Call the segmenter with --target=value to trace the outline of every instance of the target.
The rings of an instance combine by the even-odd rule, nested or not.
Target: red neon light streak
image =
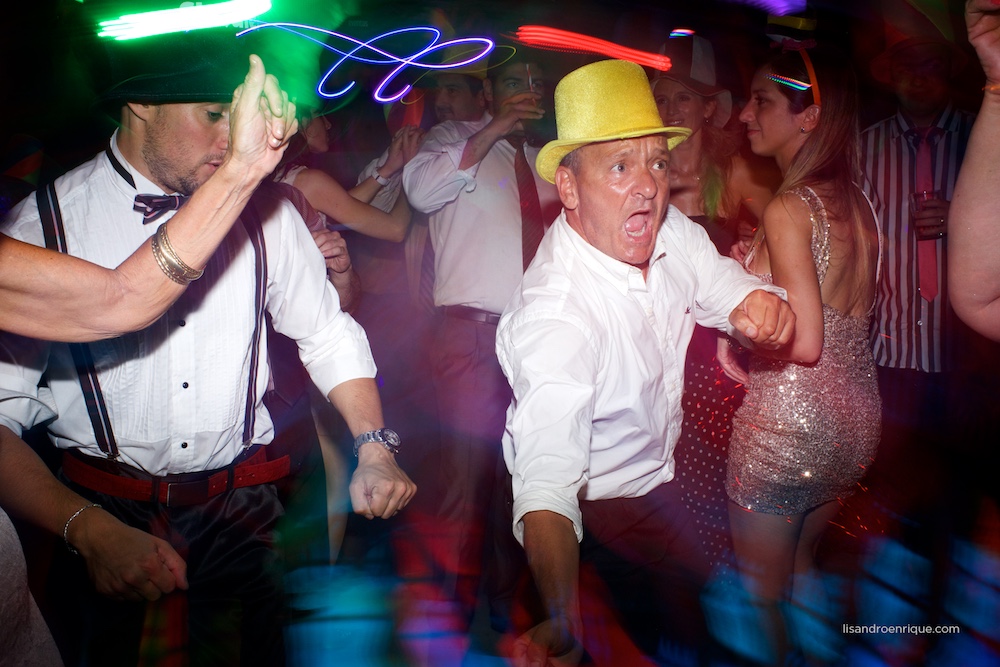
[[[519,27],[514,38],[525,45],[546,49],[593,53],[633,62],[665,72],[671,68],[670,57],[629,48],[607,41],[581,34],[549,27],[533,25]]]

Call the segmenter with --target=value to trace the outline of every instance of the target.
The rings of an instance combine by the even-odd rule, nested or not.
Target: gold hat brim
[[[648,128],[605,136],[579,139],[559,140],[550,141],[541,149],[536,159],[536,165],[537,173],[545,180],[550,183],[554,183],[555,172],[563,158],[572,151],[589,144],[642,137],[657,134],[667,134],[668,151],[690,136],[691,132],[690,128],[673,126]]]

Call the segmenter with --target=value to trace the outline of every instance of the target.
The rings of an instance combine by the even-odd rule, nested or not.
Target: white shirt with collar
[[[565,212],[556,219],[503,314],[497,333],[497,355],[515,396],[508,410],[503,445],[505,460],[513,476],[514,534],[523,541],[522,516],[531,511],[549,510],[570,518],[580,540],[583,533],[579,501],[643,496],[674,477],[674,451],[682,423],[681,399],[685,356],[695,323],[733,333],[727,317],[752,290],[763,289],[785,296],[784,290],[768,285],[745,272],[736,261],[720,256],[705,231],[671,206],[657,238],[645,281],[639,269],[611,258],[589,244],[566,223]]]
[[[493,118],[487,113],[478,121],[446,121],[430,128],[418,154],[403,168],[403,186],[412,207],[429,214],[430,237],[435,253],[435,306],[462,305],[500,314],[523,274],[522,258],[520,200],[514,168],[515,148],[505,140],[498,140],[480,162],[465,170],[458,169],[468,138],[488,125]],[[561,206],[554,186],[536,174],[535,180],[545,224],[555,218]],[[528,146],[524,152],[533,172],[538,149]]]
[[[256,359],[250,357],[254,318],[255,255],[242,223],[237,223],[210,261],[204,273],[166,314],[145,330],[90,345],[123,462],[156,475],[215,469],[229,464],[241,451],[250,367],[257,365],[254,443],[268,443],[273,437],[273,426],[262,399],[270,378],[265,334]],[[279,199],[262,217],[267,259],[266,306],[276,330],[297,341],[301,358],[315,384],[325,394],[345,380],[375,376],[375,367],[364,330],[340,308],[336,292],[327,281],[323,259],[292,203]],[[170,214],[147,226],[132,206],[136,192],[158,194],[163,191],[127,163],[112,138],[112,152],[134,179],[134,188],[114,168],[104,152],[55,181],[70,253],[113,269],[147,240]],[[100,457],[68,346],[3,335],[0,341],[0,423],[18,432],[56,414],[48,429],[57,447],[78,449]],[[3,232],[34,245],[44,245],[34,194],[13,209]],[[42,373],[47,371],[48,387],[38,388]]]

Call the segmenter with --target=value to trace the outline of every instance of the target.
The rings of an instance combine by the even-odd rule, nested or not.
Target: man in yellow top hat
[[[515,664],[576,664],[585,648],[597,663],[636,664],[641,654],[654,655],[665,640],[692,647],[706,636],[697,596],[707,573],[700,542],[675,485],[673,450],[680,431],[684,357],[695,323],[743,336],[759,348],[777,349],[791,340],[795,319],[780,290],[746,274],[735,261],[720,256],[704,230],[669,205],[668,168],[671,148],[688,136],[685,128],[663,127],[642,67],[625,61],[602,61],[579,68],[561,80],[554,95],[559,139],[542,147],[536,162],[539,175],[555,184],[564,208],[547,233],[502,316],[497,333],[497,355],[513,390],[503,447],[513,486],[513,530],[524,546],[547,618],[520,637],[515,647]],[[605,634],[611,614],[599,611],[609,605],[623,622],[629,645]],[[603,601],[594,586],[579,586],[579,574],[594,571],[603,579],[609,599]]]

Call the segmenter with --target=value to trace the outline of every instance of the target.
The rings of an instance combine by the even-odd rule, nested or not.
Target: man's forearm
[[[357,436],[368,431],[375,430],[383,427],[384,423],[380,399],[375,380],[371,378],[357,378],[340,383],[329,392],[328,398],[344,419],[353,436]]]
[[[468,169],[482,161],[498,140],[502,139],[505,134],[495,124],[491,122],[470,137],[467,141],[462,154],[458,168],[462,170]]]
[[[10,514],[30,522],[54,534],[61,535],[66,519],[88,502],[56,479],[30,446],[6,427],[0,426],[0,506]]]
[[[582,631],[579,611],[578,590],[579,560],[579,545],[572,522],[566,517],[554,512],[542,510],[527,513],[522,519],[524,527],[524,547],[531,572],[549,618],[558,624],[565,625],[565,630],[569,635],[567,642],[572,639],[579,640]]]

